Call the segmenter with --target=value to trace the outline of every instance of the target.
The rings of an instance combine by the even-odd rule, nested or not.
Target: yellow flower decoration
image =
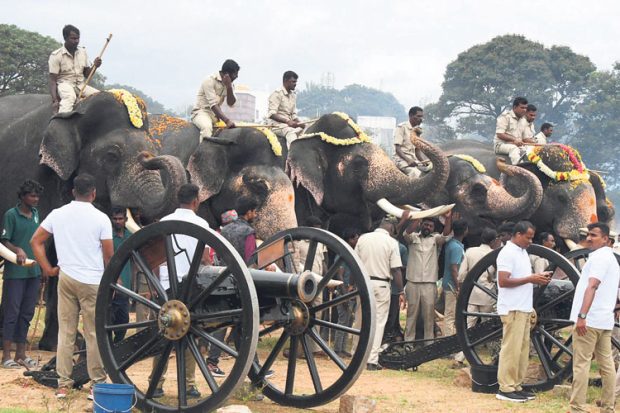
[[[474,169],[480,173],[486,173],[486,169],[478,160],[471,156],[462,154],[455,154],[453,156],[463,160],[471,164],[474,168]]]
[[[261,132],[268,140],[271,146],[271,148],[274,154],[279,157],[282,156],[282,147],[276,135],[272,132],[270,128],[267,128],[260,125],[242,122],[235,122],[236,125],[240,126],[251,127]],[[226,124],[220,120],[214,124],[215,128],[222,129],[226,128]]]
[[[350,127],[354,130],[357,135],[356,137],[348,138],[340,138],[334,137],[323,132],[317,132],[308,134],[304,134],[299,137],[300,139],[304,138],[319,137],[326,142],[334,145],[345,146],[363,143],[364,142],[370,143],[371,140],[361,129],[346,113],[340,112],[333,112],[333,114],[338,116],[347,122]]]
[[[539,154],[542,147],[538,146],[529,149],[527,155],[527,159],[538,167],[538,169],[550,178],[556,181],[573,181],[575,184],[579,181],[587,181],[591,178],[588,172],[583,166],[583,171],[574,168],[569,171],[554,171],[544,163]],[[577,152],[573,150],[576,154],[577,158],[581,163],[581,159]]]
[[[138,98],[126,90],[122,89],[111,89],[106,92],[113,94],[116,100],[124,104],[127,109],[130,120],[133,126],[139,129],[144,125],[143,117],[143,113],[139,105]]]

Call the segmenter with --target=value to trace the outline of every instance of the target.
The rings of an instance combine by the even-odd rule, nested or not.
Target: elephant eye
[[[119,148],[114,148],[109,150],[105,152],[104,159],[105,163],[118,163],[120,159],[120,157]]]

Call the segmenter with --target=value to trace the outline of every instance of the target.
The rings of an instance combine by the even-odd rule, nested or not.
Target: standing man
[[[18,204],[4,213],[2,234],[0,238],[1,242],[17,256],[17,265],[5,260],[3,278],[3,299],[2,304],[4,309],[3,328],[3,345],[2,368],[20,368],[19,363],[24,364],[29,368],[36,368],[36,362],[26,355],[26,343],[30,322],[33,317],[39,291],[41,270],[38,265],[24,266],[27,257],[33,258],[33,252],[29,242],[39,225],[39,214],[37,208],[43,188],[37,181],[27,180],[20,187],[18,191]],[[16,344],[15,358],[11,357],[12,343]]]
[[[497,118],[496,129],[496,134],[494,138],[494,150],[496,154],[504,155],[508,155],[513,165],[518,164],[521,158],[525,153],[523,146],[526,143],[534,143],[533,139],[524,138],[523,131],[527,122],[524,117],[528,106],[528,101],[523,97],[518,97],[513,100],[512,110],[504,112]]]
[[[257,216],[258,203],[253,199],[246,196],[242,196],[237,200],[235,208],[238,218],[222,228],[221,235],[228,240],[247,263],[254,253],[256,249],[256,232],[251,224]]]
[[[32,237],[31,244],[35,258],[41,267],[44,276],[54,277],[59,275],[58,290],[58,307],[59,329],[57,355],[58,390],[56,394],[58,398],[65,398],[72,387],[73,353],[80,312],[82,317],[87,353],[87,365],[89,377],[93,383],[105,382],[106,376],[98,349],[95,325],[95,309],[98,288],[105,268],[113,254],[112,228],[109,218],[92,205],[96,197],[95,177],[85,173],[75,177],[73,193],[75,200],[68,204],[52,211],[41,224]],[[45,243],[53,234],[58,260],[58,267],[51,266],[45,251]],[[88,399],[92,399],[92,388]]]
[[[553,125],[549,123],[543,123],[540,128],[540,132],[534,136],[534,140],[536,144],[547,144],[547,139],[550,138],[553,132]]]
[[[438,250],[447,240],[452,228],[452,213],[447,213],[443,234],[434,233],[435,227],[435,221],[431,218],[422,219],[421,226],[419,220],[413,221],[405,231],[403,237],[409,249],[405,291],[407,299],[407,314],[405,334],[405,341],[415,341],[417,320],[420,313],[424,324],[424,340],[433,340],[434,336],[435,304],[437,294],[438,266]],[[425,345],[430,344],[430,341],[426,341]]]
[[[549,266],[549,261],[546,259],[535,255],[531,255],[530,257],[532,268],[534,273],[540,273],[546,270]],[[546,247],[551,249],[555,249],[555,239],[553,234],[546,232],[542,232],[539,236],[539,244]]]
[[[591,360],[594,356],[598,364],[602,380],[601,412],[608,413],[614,412],[615,398],[614,394],[615,382],[615,372],[611,346],[611,333],[614,326],[614,311],[617,298],[620,278],[620,270],[612,250],[608,245],[610,231],[608,225],[601,223],[593,223],[588,226],[587,244],[591,251],[576,288],[570,318],[576,324],[572,334],[573,362],[573,378],[570,405],[571,413],[588,411],[585,406]]]
[[[521,388],[526,375],[528,365],[530,342],[530,322],[533,311],[533,284],[544,285],[549,284],[551,272],[536,273],[532,274],[529,257],[526,250],[532,242],[535,232],[535,228],[529,221],[520,221],[515,225],[512,238],[506,244],[500,252],[496,260],[498,276],[497,312],[501,319],[503,326],[503,334],[499,357],[498,376],[499,390],[495,397],[500,400],[516,402],[524,402],[535,399],[534,394]]]
[[[450,336],[456,334],[455,323],[456,301],[458,296],[459,286],[458,276],[459,272],[459,268],[463,260],[465,252],[463,242],[468,232],[468,225],[465,220],[459,219],[452,223],[453,237],[446,243],[444,265],[442,281],[442,287],[445,298],[444,325],[444,336]]]
[[[210,76],[202,82],[197,94],[196,103],[192,111],[191,118],[192,123],[197,126],[200,131],[200,141],[213,135],[213,124],[220,120],[224,122],[227,128],[235,128],[235,123],[225,115],[220,108],[225,99],[227,104],[230,108],[236,103],[236,99],[233,89],[233,82],[237,79],[240,66],[233,60],[229,59],[224,62],[220,71]]]
[[[420,150],[415,147],[411,141],[411,134],[413,133],[418,137],[422,135],[422,130],[419,126],[423,120],[423,109],[419,107],[415,106],[410,109],[408,114],[409,120],[398,125],[395,131],[394,138],[395,153],[393,158],[396,165],[402,172],[409,176],[418,177],[422,171],[427,171],[431,169],[430,164],[424,162],[425,157]]]
[[[381,366],[378,363],[379,351],[388,315],[391,295],[390,282],[394,279],[400,292],[399,300],[403,308],[405,304],[400,267],[402,266],[399,250],[398,243],[389,233],[394,231],[394,226],[389,219],[384,218],[379,227],[373,232],[361,235],[356,245],[355,250],[368,272],[373,289],[376,307],[376,328],[371,351],[368,360],[367,369],[373,371],[380,370]]]
[[[111,218],[113,230],[113,240],[114,252],[116,252],[120,246],[131,234],[126,228],[127,218],[126,208],[115,206],[111,210]],[[129,297],[123,294],[115,294],[111,304],[112,318],[112,325],[129,323]],[[120,284],[129,289],[132,289],[131,278],[132,270],[131,265],[128,261],[119,275]],[[127,330],[117,330],[113,332],[113,342],[118,342],[123,340]]]
[[[296,139],[302,131],[305,125],[299,119],[297,115],[296,100],[297,98],[295,90],[298,79],[298,75],[292,71],[286,71],[283,75],[283,86],[272,93],[269,98],[268,105],[268,124],[276,126],[271,130],[275,133],[282,135],[286,137],[287,147],[290,147],[291,142]]]
[[[66,25],[63,29],[64,46],[51,53],[48,63],[49,67],[49,91],[51,95],[54,114],[72,111],[76,102],[78,95],[84,84],[85,80],[94,68],[90,66],[86,51],[83,47],[78,47],[80,40],[80,33],[79,29],[72,25]],[[86,86],[83,92],[83,97],[87,97],[100,91],[90,86]],[[93,63],[94,67],[98,68],[103,63],[98,56]]]

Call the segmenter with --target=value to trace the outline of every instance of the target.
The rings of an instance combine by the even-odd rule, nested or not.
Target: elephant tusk
[[[5,246],[4,244],[0,243],[0,257],[1,257],[10,262],[14,264],[19,265],[17,262],[17,258],[16,254]],[[23,266],[27,266],[28,267],[33,266],[37,262],[31,259],[26,259],[26,260]]]
[[[433,217],[442,215],[451,210],[456,204],[450,204],[448,205],[443,205],[439,206],[426,210],[413,211],[409,216],[409,219],[420,219],[429,217]],[[405,211],[397,207],[384,198],[377,201],[377,205],[385,212],[398,218],[401,218],[404,212]]]
[[[564,238],[564,241],[566,245],[569,249],[570,251],[581,248],[581,246],[580,246],[572,240],[567,238]]]
[[[137,232],[137,231],[141,229],[141,228],[135,221],[133,217],[129,208],[127,208],[127,218],[126,227],[132,234]]]

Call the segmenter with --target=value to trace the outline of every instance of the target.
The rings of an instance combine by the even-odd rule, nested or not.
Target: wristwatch
[[[586,313],[578,313],[578,318],[582,319],[586,319],[587,315]]]

